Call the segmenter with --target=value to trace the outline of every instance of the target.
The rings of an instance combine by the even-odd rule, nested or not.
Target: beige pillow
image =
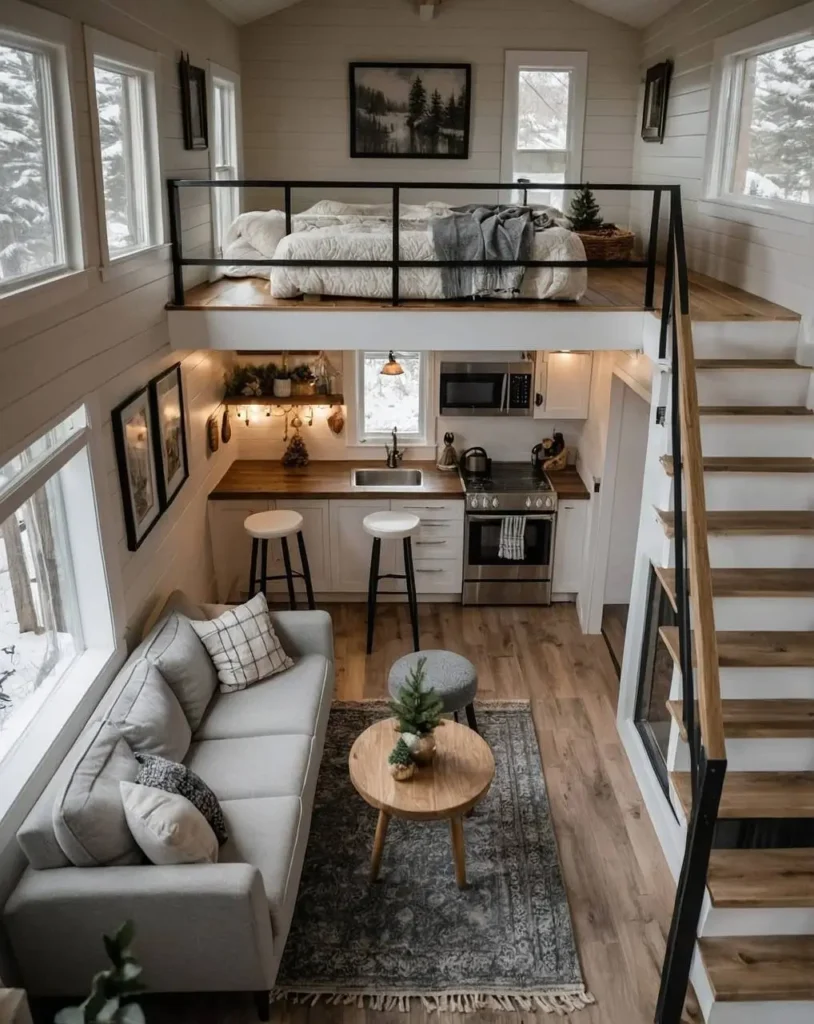
[[[152,787],[122,781],[120,788],[125,817],[133,837],[147,858],[155,865],[170,865],[200,863],[216,863],[218,858],[218,842],[213,830],[199,810],[185,797]]]

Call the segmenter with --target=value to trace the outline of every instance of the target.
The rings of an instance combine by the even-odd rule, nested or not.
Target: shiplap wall
[[[505,50],[585,50],[589,54],[583,178],[623,183],[631,179],[634,120],[641,33],[565,0],[445,0],[432,22],[420,22],[416,4],[407,0],[306,0],[241,29],[242,83],[245,169],[247,177],[268,177],[376,180],[499,181],[500,175],[502,105]],[[350,159],[348,130],[348,62],[358,60],[471,62],[473,75],[470,159],[466,161],[444,160]],[[626,222],[629,214],[628,196],[600,196],[606,218]],[[250,207],[266,208],[279,204],[279,195],[248,196]],[[403,201],[417,201],[422,195],[407,193]],[[299,193],[300,207],[307,198]]]
[[[766,215],[760,228],[702,214],[697,205],[702,193],[710,109],[711,74],[715,39],[801,4],[799,0],[686,0],[643,31],[643,69],[669,57],[675,61],[664,144],[644,144],[637,135],[634,160],[636,181],[679,183],[682,188],[689,261],[695,269],[791,307],[801,313],[814,314],[814,229],[802,222]],[[648,224],[646,208],[633,202],[633,223],[642,232]]]
[[[131,272],[105,280],[99,270],[99,241],[83,31],[83,23],[161,54],[158,88],[162,176],[209,177],[209,153],[183,149],[180,99],[176,63],[182,47],[195,65],[206,66],[208,58],[239,71],[238,29],[201,0],[46,0],[37,5],[71,18],[73,29],[72,68],[77,119],[82,215],[91,284],[85,292],[61,304],[42,303],[35,314],[8,324],[0,307],[0,454],[41,430],[42,426],[85,395],[98,394],[106,462],[96,472],[108,494],[107,508],[118,539],[118,564],[108,570],[121,575],[125,599],[125,633],[132,642],[153,600],[179,585],[204,598],[213,576],[206,532],[206,493],[225,470],[237,446],[223,447],[213,458],[206,457],[205,418],[219,406],[222,380],[221,357],[212,353],[174,353],[170,351],[165,306],[169,293],[169,260],[166,246]],[[177,499],[136,553],[126,550],[109,410],[177,359],[182,358],[187,405],[190,477]],[[211,244],[209,200],[206,191],[190,190],[184,197],[184,247],[209,256]]]

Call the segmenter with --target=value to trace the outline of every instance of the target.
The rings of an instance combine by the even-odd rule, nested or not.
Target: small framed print
[[[177,363],[151,381],[150,388],[156,427],[156,452],[159,492],[162,510],[170,505],[189,476],[182,380],[181,363]]]
[[[185,150],[204,150],[208,148],[208,129],[206,75],[205,69],[192,66],[189,62],[188,55],[183,55],[179,63],[184,144]]]
[[[668,60],[648,68],[646,75],[641,134],[642,140],[650,142],[663,142],[665,130],[669,89],[673,65],[672,61]]]
[[[124,511],[128,549],[136,551],[161,515],[161,504],[156,457],[156,424],[149,386],[145,386],[130,396],[112,411],[111,418]]]

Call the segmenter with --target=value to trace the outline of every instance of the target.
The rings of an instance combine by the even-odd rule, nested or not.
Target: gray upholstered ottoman
[[[444,711],[454,713],[456,720],[461,709],[465,709],[468,725],[477,732],[474,704],[477,688],[477,673],[474,665],[461,655],[446,650],[423,650],[408,654],[396,661],[391,668],[388,679],[389,692],[397,700],[408,675],[422,658],[426,659],[426,669],[425,686],[434,688],[443,702]]]

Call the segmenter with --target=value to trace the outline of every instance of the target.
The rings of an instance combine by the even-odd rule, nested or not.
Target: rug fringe
[[[315,1006],[322,1000],[326,1006],[350,1006],[382,1011],[410,1011],[412,1000],[418,1000],[427,1012],[456,1012],[469,1013],[481,1010],[496,1010],[512,1012],[531,1012],[536,1011],[563,1016],[583,1009],[595,1003],[595,998],[582,987],[583,986],[526,992],[410,992],[393,993],[370,991],[351,991],[343,992],[309,991],[275,988],[270,996],[272,1002],[285,1000],[293,1004]]]

